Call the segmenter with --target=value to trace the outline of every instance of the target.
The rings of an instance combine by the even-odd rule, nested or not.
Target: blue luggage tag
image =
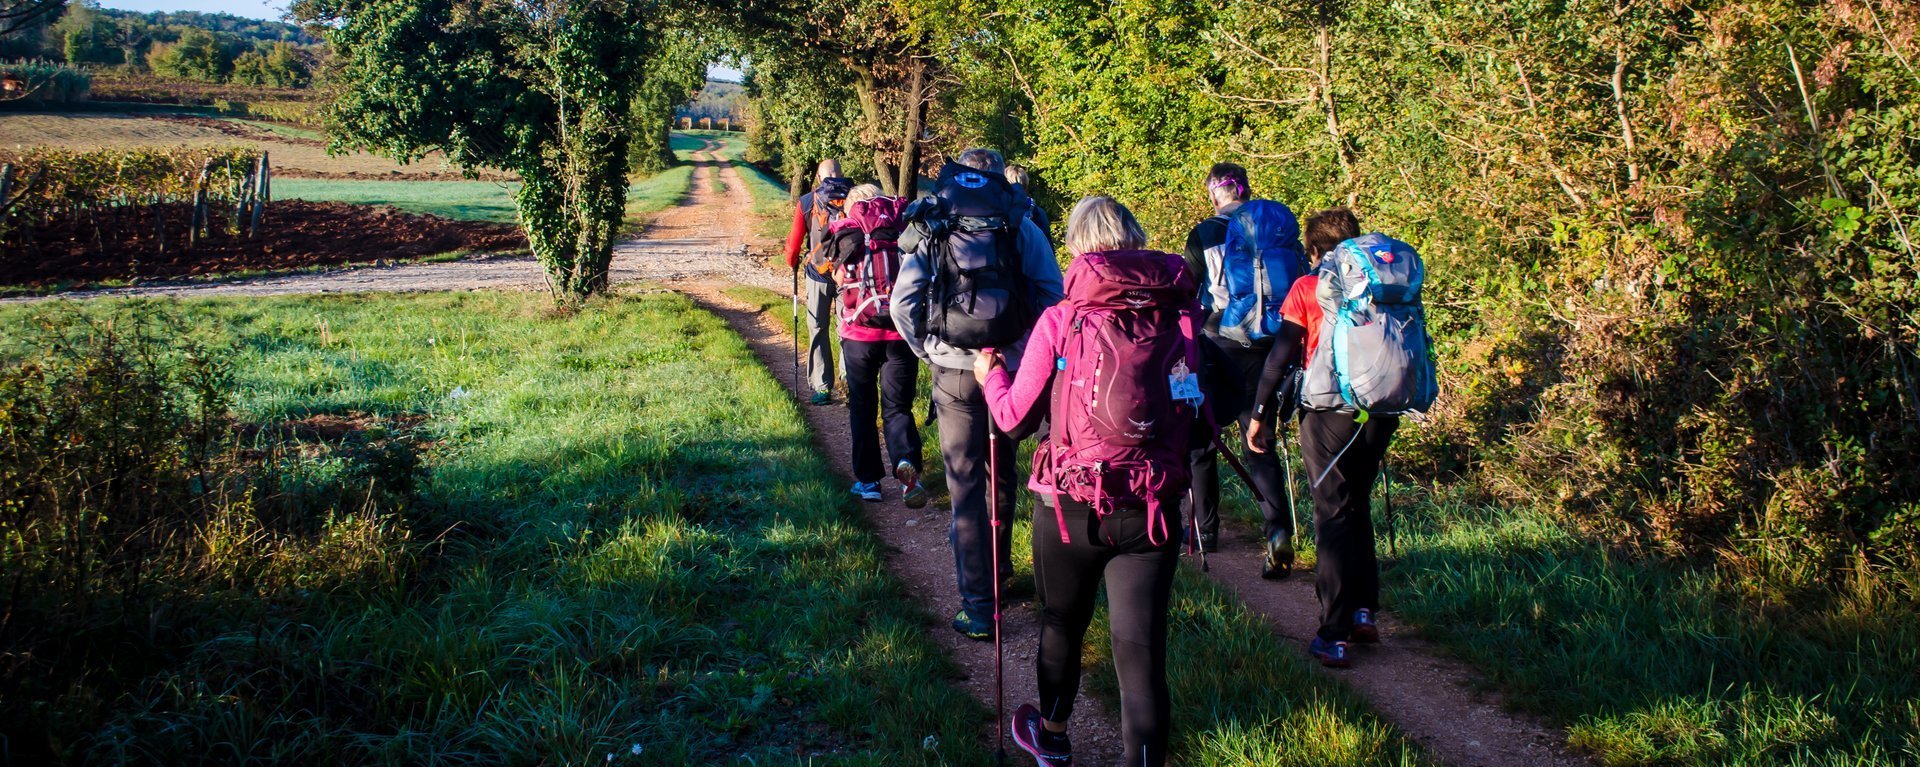
[[[1204,399],[1197,374],[1193,373],[1183,359],[1175,364],[1168,377],[1172,399],[1189,402],[1197,407]]]

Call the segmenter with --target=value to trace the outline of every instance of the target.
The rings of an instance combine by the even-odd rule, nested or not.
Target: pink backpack
[[[1200,310],[1194,279],[1179,256],[1147,250],[1081,254],[1065,275],[1064,347],[1051,393],[1051,434],[1035,453],[1034,472],[1058,491],[1090,505],[1103,516],[1120,504],[1145,506],[1149,540],[1158,546],[1172,534],[1161,499],[1166,490],[1189,482],[1189,439],[1202,403],[1197,399],[1200,362],[1195,335]],[[1064,515],[1057,515],[1063,543],[1070,539]],[[1195,399],[1178,399],[1177,382]]]
[[[900,252],[897,239],[906,222],[904,214],[908,202],[905,198],[883,196],[858,201],[849,205],[844,218],[832,224],[833,237],[838,238],[849,229],[857,229],[863,240],[863,256],[847,259],[838,265],[840,317],[849,325],[890,330],[894,328],[890,313],[890,301],[900,260]]]

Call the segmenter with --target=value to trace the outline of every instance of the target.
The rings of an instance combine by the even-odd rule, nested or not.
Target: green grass
[[[982,764],[983,709],[947,682],[956,673],[925,634],[927,620],[886,576],[881,549],[808,437],[792,401],[721,321],[669,293],[600,300],[578,314],[554,314],[544,297],[509,292],[232,300],[164,304],[216,344],[231,344],[239,411],[247,421],[355,411],[422,414],[432,442],[422,508],[408,513],[424,562],[399,589],[370,592],[276,592],[203,615],[168,615],[156,629],[196,625],[168,661],[125,681],[125,694],[67,701],[74,716],[59,720],[64,741],[102,761],[463,762],[593,764]],[[121,303],[0,309],[0,327],[25,327],[30,314],[52,311],[110,312]]]
[[[483,181],[404,181],[283,178],[273,180],[273,191],[279,198],[340,202],[365,205],[389,205],[402,210],[464,220],[517,224],[518,216],[513,196],[516,183]],[[676,166],[653,176],[635,180],[628,189],[628,217],[644,216],[672,206],[684,195],[691,178],[690,166]]]
[[[1704,563],[1667,562],[1586,541],[1560,521],[1538,510],[1490,508],[1424,493],[1396,482],[1400,559],[1386,563],[1383,579],[1385,604],[1480,671],[1510,704],[1568,726],[1573,744],[1611,767],[1670,765],[1857,765],[1920,764],[1920,618],[1895,603],[1836,598],[1762,609],[1743,597],[1739,576]],[[1230,479],[1225,513],[1247,525],[1260,520],[1245,489]],[[1312,565],[1310,512],[1297,451],[1294,465],[1301,507],[1303,567]]]

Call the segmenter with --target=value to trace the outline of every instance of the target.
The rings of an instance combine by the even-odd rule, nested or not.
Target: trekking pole
[[[1265,504],[1265,498],[1241,462],[1228,446],[1219,438],[1217,431],[1212,438],[1216,450],[1222,455],[1248,488],[1256,503]]]
[[[1193,536],[1189,551],[1197,550],[1199,560],[1203,573],[1210,572],[1210,568],[1207,561],[1207,551],[1201,536],[1201,527],[1199,519],[1200,509],[1194,487],[1190,481],[1188,493],[1191,513],[1191,523]]]
[[[1276,426],[1276,435],[1275,442],[1280,452],[1285,478],[1285,498],[1287,505],[1287,512],[1290,521],[1294,522],[1296,534],[1298,526],[1296,499],[1293,493],[1294,483],[1294,477],[1291,467],[1291,454],[1287,448],[1283,430]]]
[[[988,480],[990,527],[990,567],[993,574],[993,635],[995,658],[995,696],[996,718],[995,722],[996,744],[994,755],[997,765],[1004,765],[1006,756],[1004,745],[1005,735],[1003,653],[1001,623],[1001,581],[998,567],[999,545],[999,530],[1002,523],[998,491],[999,477],[999,431],[992,422],[990,413],[987,424],[989,433]],[[991,354],[993,349],[981,349],[978,353]],[[1056,514],[1062,512],[1056,508]]]
[[[1381,472],[1384,506],[1384,518],[1386,526],[1390,552],[1390,557],[1397,559],[1397,524],[1392,504],[1390,471],[1384,454],[1381,461]]]
[[[798,266],[792,270],[792,283],[791,296],[792,304],[791,331],[790,335],[792,350],[794,390],[801,391],[800,353],[798,347],[798,335],[800,308]]]
[[[998,565],[999,546],[998,542],[1001,519],[998,492],[998,457],[1000,436],[997,429],[989,420],[989,478],[988,482],[990,523],[990,567],[993,573],[993,635],[995,655],[996,742],[995,755],[996,764],[1004,766],[1006,758],[1004,743],[1006,729],[1004,713],[1001,587]],[[1055,513],[1063,513],[1057,507]]]

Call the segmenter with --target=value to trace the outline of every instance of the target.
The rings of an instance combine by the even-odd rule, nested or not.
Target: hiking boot
[[[1334,668],[1351,668],[1351,662],[1348,656],[1349,644],[1345,641],[1329,641],[1316,635],[1311,641],[1309,648],[1310,654],[1321,662],[1323,666]]]
[[[919,509],[925,507],[929,498],[929,494],[919,481],[919,470],[907,461],[900,461],[894,471],[894,477],[901,483],[903,490],[903,499],[905,506],[911,509]]]
[[[991,641],[994,636],[994,627],[991,620],[975,617],[963,608],[954,617],[951,625],[956,632],[976,641]]]
[[[1054,733],[1045,729],[1042,716],[1034,704],[1023,704],[1014,713],[1010,724],[1011,736],[1017,746],[1035,758],[1037,767],[1070,767],[1072,760],[1070,740],[1066,733]]]
[[[1266,553],[1260,577],[1269,580],[1279,580],[1288,577],[1291,573],[1295,557],[1291,534],[1283,531],[1270,534],[1266,542]]]
[[[1353,643],[1360,644],[1377,644],[1380,640],[1380,635],[1371,610],[1364,608],[1356,610],[1353,616],[1350,638]]]
[[[822,406],[831,404],[832,400],[830,392],[826,391],[815,391],[809,401],[811,405]]]
[[[851,487],[850,492],[865,502],[881,502],[883,498],[879,482],[856,482]]]
[[[1219,551],[1219,535],[1217,531],[1215,532],[1202,532],[1199,540],[1201,552],[1209,553],[1215,553]]]

